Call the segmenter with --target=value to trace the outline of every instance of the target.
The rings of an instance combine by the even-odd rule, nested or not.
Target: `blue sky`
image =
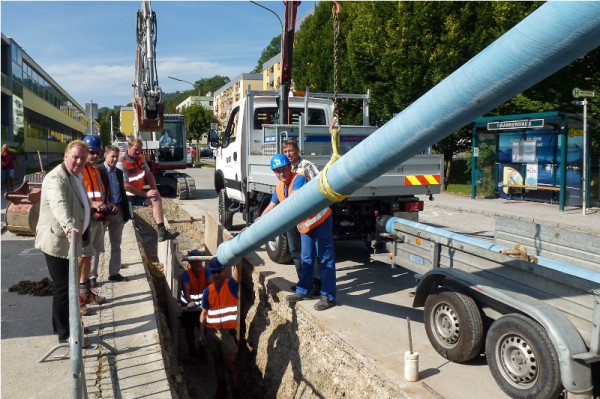
[[[135,58],[135,30],[136,12],[140,9],[141,1],[4,1],[0,2],[2,34],[12,38],[82,106],[91,101],[103,106],[125,105],[131,101]],[[192,82],[217,75],[233,77],[253,69],[262,51],[281,29],[275,15],[249,2],[237,1],[152,1],[152,9],[156,12],[158,24],[158,37],[156,54],[159,82],[164,92],[186,91],[192,86],[167,78],[171,76]],[[274,10],[284,22],[284,6],[282,1],[265,1],[259,3]],[[298,13],[298,18],[314,7],[315,1],[302,1]]]

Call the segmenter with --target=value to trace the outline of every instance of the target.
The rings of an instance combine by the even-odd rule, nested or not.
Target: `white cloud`
[[[134,65],[111,65],[76,63],[54,64],[46,65],[44,69],[77,101],[82,105],[91,100],[98,103],[102,107],[129,103],[133,92],[132,85],[134,78]],[[215,62],[194,60],[184,57],[169,57],[161,59],[157,64],[160,85],[163,91],[168,93],[189,90],[192,86],[167,78],[171,76],[192,82],[200,79],[219,75],[233,78],[244,72],[250,71],[251,67],[247,66],[223,65]]]

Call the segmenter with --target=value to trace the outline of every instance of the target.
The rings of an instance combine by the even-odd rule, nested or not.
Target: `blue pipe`
[[[600,2],[547,2],[509,31],[346,154],[328,169],[328,179],[335,193],[349,194],[411,157],[423,148],[433,145],[448,135],[572,62],[600,45]],[[232,265],[238,262],[243,256],[317,211],[331,204],[319,191],[317,179],[313,179],[304,187],[233,239],[220,245],[217,251],[217,257],[223,264]]]
[[[501,252],[499,251],[509,249],[500,245],[484,241],[424,224],[407,220],[402,218],[393,217],[387,220],[385,227],[385,231],[391,234],[395,234],[394,224],[398,223],[424,231],[436,234],[456,242],[460,242],[495,252]],[[538,256],[538,265],[593,282],[600,284],[600,273],[590,270],[574,266],[569,264]]]

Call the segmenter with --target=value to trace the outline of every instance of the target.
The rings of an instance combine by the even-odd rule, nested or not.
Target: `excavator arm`
[[[162,101],[162,91],[159,85],[157,72],[155,55],[157,36],[157,24],[155,12],[151,8],[151,1],[143,0],[141,10],[137,11],[136,39],[137,43],[136,48],[135,79],[133,86],[134,90],[132,102],[135,114],[135,133],[149,131],[157,131],[162,130],[164,119],[164,105]]]

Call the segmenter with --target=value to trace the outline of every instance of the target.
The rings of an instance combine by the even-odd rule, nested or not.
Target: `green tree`
[[[107,107],[102,107],[98,112],[98,121],[100,125],[100,137],[103,144],[106,145],[110,144],[112,142],[111,133],[111,116],[113,123],[113,131],[116,135],[120,130],[119,128],[120,118],[119,110],[115,109],[111,109]]]
[[[257,62],[257,64],[251,73],[260,73],[262,70],[262,65],[267,61],[275,56],[281,52],[281,34],[272,39],[270,43],[267,46],[262,52],[260,57]]]
[[[197,144],[203,134],[209,131],[211,123],[217,122],[217,119],[212,110],[208,109],[203,106],[198,104],[194,104],[184,109],[183,112],[187,125],[187,138],[190,143],[195,139]]]

